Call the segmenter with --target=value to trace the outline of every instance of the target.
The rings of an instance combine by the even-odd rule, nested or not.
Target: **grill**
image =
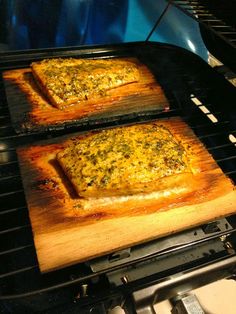
[[[207,47],[213,54],[215,56],[221,60],[224,64],[229,66],[232,70],[236,71],[236,66],[234,58],[235,51],[236,45],[236,29],[235,18],[232,13],[236,11],[236,2],[233,0],[227,1],[227,4],[212,0],[203,1],[201,0],[188,0],[184,1],[180,0],[170,1],[170,2],[179,9],[199,22],[199,25],[201,30],[202,36]]]
[[[171,2],[186,13],[190,15],[195,18],[199,22],[208,28],[218,36],[222,38],[230,45],[235,48],[236,46],[236,25],[234,20],[231,14],[231,9],[232,11],[236,8],[235,5],[236,5],[234,1],[229,1],[229,5],[227,6],[224,5],[215,1],[207,0],[209,1],[203,1],[199,0],[195,1],[188,0],[186,1],[176,0]]]
[[[5,310],[10,306],[14,309],[14,313],[26,313],[34,302],[34,310],[55,313],[60,309],[61,314],[64,307],[68,314],[68,302],[72,313],[77,307],[86,309],[93,304],[93,309],[101,312],[117,304],[126,304],[127,309],[131,306],[127,299],[133,295],[138,305],[141,297],[136,295],[135,291],[159,282],[175,273],[191,273],[197,269],[204,269],[220,262],[218,269],[207,280],[211,281],[233,275],[236,260],[234,250],[236,226],[236,217],[232,216],[182,233],[117,252],[91,261],[42,275],[39,271],[28,213],[17,160],[16,147],[42,139],[53,137],[70,132],[75,129],[49,130],[43,133],[27,134],[16,134],[11,124],[4,87],[1,79],[1,139],[0,143],[1,153],[1,193],[0,198],[1,230],[0,234],[1,252],[1,297]],[[205,145],[225,173],[236,183],[236,116],[235,105],[236,95],[234,87],[224,79],[224,77],[209,67],[199,58],[184,50],[172,46],[146,42],[113,46],[103,46],[92,49],[61,49],[49,51],[16,53],[5,57],[1,64],[1,70],[28,66],[30,62],[49,55],[60,56],[110,56],[135,56],[149,67],[158,78],[168,98],[171,107],[169,112],[162,113],[158,112],[138,113],[91,122],[87,121],[77,125],[76,130],[81,131],[133,122],[180,115],[188,124]],[[191,282],[191,287],[202,285],[199,281]]]

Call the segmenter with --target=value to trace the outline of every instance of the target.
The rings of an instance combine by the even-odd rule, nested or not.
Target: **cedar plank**
[[[163,197],[162,191],[154,196],[139,200],[136,196],[119,202],[119,198],[113,198],[110,203],[103,199],[89,200],[80,200],[73,191],[72,187],[55,163],[55,155],[65,144],[68,136],[60,138],[42,141],[34,146],[19,149],[18,153],[22,175],[34,237],[35,244],[40,268],[42,272],[46,272],[87,260],[101,255],[176,232],[226,216],[236,212],[236,195],[235,186],[224,174],[207,151],[187,125],[180,118],[160,119],[160,123],[170,129],[173,135],[187,148],[191,157],[191,165],[196,175],[184,174],[182,182],[186,191],[180,194],[174,194],[170,197]],[[48,180],[48,184],[39,184]]]

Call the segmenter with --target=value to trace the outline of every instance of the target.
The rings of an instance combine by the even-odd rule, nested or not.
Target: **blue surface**
[[[50,0],[0,0],[0,50],[17,50],[72,46],[92,44],[105,44],[140,41],[145,41],[150,32],[167,4],[167,0]],[[207,50],[202,40],[197,22],[185,15],[174,7],[170,7],[156,30],[149,40],[173,44],[187,49],[197,54],[207,61]]]
[[[191,18],[172,6],[167,11],[157,28],[149,40],[172,44],[185,48],[197,54],[207,61],[207,50],[202,40],[199,28],[198,23]],[[145,40],[166,6],[168,1],[162,0],[129,0],[129,14],[128,16],[126,33],[124,39],[127,41]]]

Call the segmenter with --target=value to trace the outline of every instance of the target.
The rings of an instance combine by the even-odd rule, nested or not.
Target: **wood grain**
[[[234,184],[227,178],[207,151],[188,126],[179,117],[155,121],[169,129],[174,136],[178,139],[188,152],[189,161],[192,172],[176,176],[176,186],[168,190],[164,184],[164,188],[150,194],[121,197],[90,199],[83,199],[78,197],[57,163],[55,157],[57,152],[65,146],[68,136],[41,142],[33,146],[20,148],[18,154],[25,192],[27,200],[39,264],[42,272],[46,272],[86,260],[127,247],[198,225],[236,212],[236,193]]]
[[[134,62],[138,67],[140,74],[140,81],[121,86],[108,91],[106,96],[99,98],[79,102],[62,110],[54,107],[46,97],[45,97],[34,79],[30,68],[18,69],[6,71],[3,74],[4,83],[13,126],[17,132],[36,131],[44,131],[54,127],[72,125],[85,122],[89,120],[107,119],[135,113],[144,113],[148,111],[161,111],[169,109],[169,103],[161,87],[154,76],[146,66],[134,58],[122,58],[125,60]]]

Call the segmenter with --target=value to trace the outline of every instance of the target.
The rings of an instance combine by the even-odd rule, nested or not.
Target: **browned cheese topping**
[[[150,190],[150,185],[158,186],[158,180],[164,177],[186,172],[188,171],[188,165],[184,148],[174,137],[167,128],[151,123],[153,124],[138,125],[109,129],[93,134],[83,138],[75,138],[71,140],[71,144],[62,151],[58,153],[57,158],[67,176],[71,181],[78,194],[85,197],[93,197],[119,195],[128,195],[136,193],[144,193]]]
[[[139,77],[139,72],[135,64],[131,62],[114,59],[98,59],[94,60],[82,59],[75,59],[71,58],[65,59],[57,58],[59,59],[47,59],[40,62],[32,63],[32,70],[41,85],[54,101],[54,105],[64,103],[72,103],[93,98],[95,96],[104,96],[107,90],[126,84],[133,82],[138,81]]]

